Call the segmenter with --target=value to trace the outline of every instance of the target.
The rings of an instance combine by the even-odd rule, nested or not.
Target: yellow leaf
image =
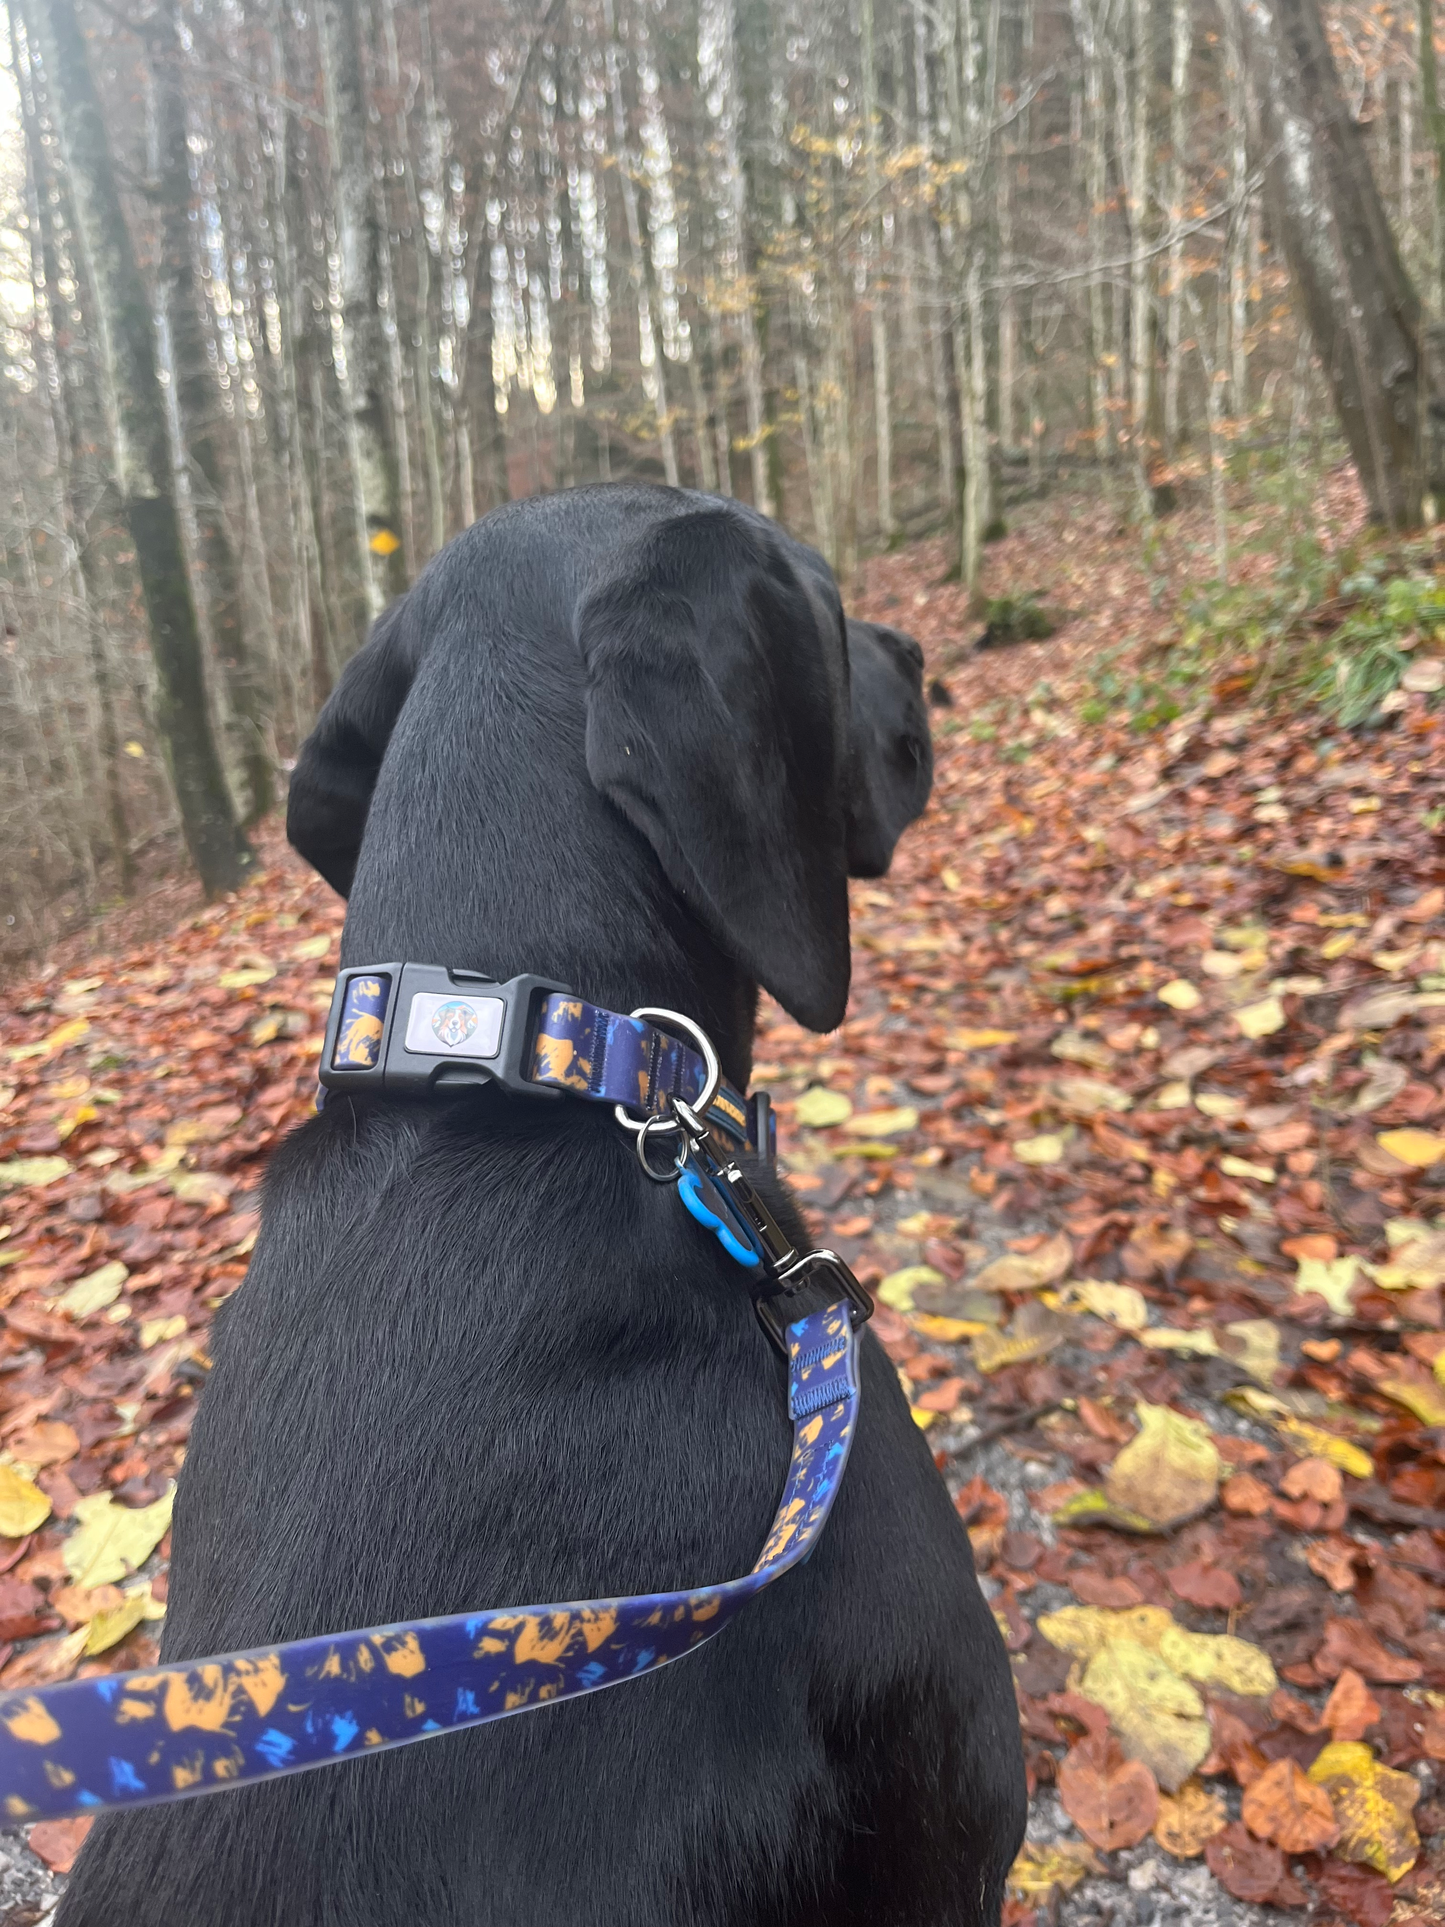
[[[1245,1640],[1229,1635],[1196,1634],[1172,1623],[1161,1635],[1158,1649],[1163,1659],[1181,1676],[1244,1696],[1263,1697],[1273,1692],[1279,1684],[1272,1661],[1265,1652]]]
[[[123,746],[124,752],[127,756],[137,759],[144,759],[146,752],[141,743],[132,739],[125,742]]]
[[[1219,1483],[1220,1459],[1207,1428],[1197,1420],[1182,1415],[1165,1406],[1139,1401],[1135,1408],[1141,1430],[1119,1453],[1106,1473],[1105,1488],[1112,1503],[1151,1519],[1159,1526],[1172,1526],[1196,1514],[1213,1502]]]
[[[1251,1179],[1257,1182],[1271,1184],[1275,1182],[1276,1175],[1273,1168],[1248,1161],[1233,1155],[1223,1155],[1219,1161],[1219,1169],[1224,1175]]]
[[[991,1328],[986,1328],[975,1335],[972,1341],[973,1362],[980,1371],[989,1374],[1008,1365],[1028,1361],[1043,1356],[1058,1343],[1062,1334],[1055,1331],[1003,1333]]]
[[[395,553],[401,546],[400,538],[389,528],[383,527],[377,529],[369,539],[369,549],[379,557],[386,558]]]
[[[1242,1100],[1225,1093],[1212,1091],[1203,1091],[1195,1094],[1193,1101],[1195,1108],[1208,1117],[1224,1121],[1231,1121],[1241,1116],[1246,1108]]]
[[[334,940],[332,935],[321,935],[306,940],[296,945],[290,953],[295,961],[317,961],[327,955]]]
[[[1044,1134],[1012,1143],[1012,1153],[1020,1162],[1031,1165],[1052,1165],[1060,1162],[1064,1155],[1064,1139],[1058,1135]]]
[[[1126,1331],[1141,1331],[1148,1323],[1148,1311],[1146,1301],[1136,1287],[1088,1278],[1073,1286],[1076,1295],[1090,1313]]]
[[[253,1046],[262,1046],[275,1040],[284,1027],[285,1016],[283,1012],[273,1010],[266,1013],[251,1026],[249,1033],[249,1040]]]
[[[53,1301],[55,1310],[78,1322],[116,1301],[129,1274],[125,1264],[116,1260],[77,1280]]]
[[[1285,1026],[1286,1018],[1282,1002],[1278,996],[1271,996],[1255,1004],[1243,1006],[1234,1012],[1236,1024],[1246,1038],[1258,1039],[1277,1032]]]
[[[1153,1522],[1142,1515],[1114,1505],[1102,1489],[1089,1488],[1072,1496],[1052,1512],[1051,1517],[1056,1525],[1078,1526],[1103,1525],[1143,1536],[1155,1535],[1158,1529]]]
[[[79,1527],[63,1544],[63,1559],[75,1585],[87,1588],[120,1581],[144,1563],[169,1528],[173,1499],[170,1492],[149,1506],[131,1509],[119,1506],[108,1491],[79,1498],[73,1511]]]
[[[142,1350],[152,1349],[156,1344],[181,1336],[187,1330],[187,1321],[183,1313],[168,1317],[144,1321],[140,1328],[140,1342]]]
[[[1228,1813],[1224,1798],[1209,1790],[1197,1779],[1189,1779],[1175,1795],[1161,1794],[1159,1814],[1154,1827],[1154,1838],[1175,1858],[1193,1858],[1202,1853],[1209,1840],[1224,1828],[1228,1820]]]
[[[1106,1710],[1128,1756],[1145,1762],[1166,1791],[1176,1791],[1203,1761],[1211,1748],[1211,1730],[1200,1695],[1159,1653],[1128,1637],[1112,1639],[1089,1662],[1078,1688],[1083,1696]]]
[[[1162,986],[1157,994],[1160,1001],[1179,1012],[1187,1012],[1196,1009],[1202,1001],[1201,994],[1195,985],[1182,978],[1176,978]]]
[[[1347,931],[1342,931],[1328,938],[1320,947],[1320,955],[1326,961],[1334,961],[1347,953],[1353,946],[1356,941],[1355,935]]]
[[[276,973],[274,966],[267,964],[235,969],[221,974],[216,980],[219,987],[226,989],[239,989],[257,986],[271,981]]]
[[[171,1177],[169,1187],[173,1195],[184,1203],[204,1205],[227,1201],[236,1181],[222,1173],[178,1170]]]
[[[1162,1085],[1149,1101],[1150,1107],[1157,1110],[1171,1110],[1188,1109],[1194,1100],[1188,1081],[1177,1080]]]
[[[64,1079],[53,1085],[49,1086],[46,1093],[49,1098],[61,1101],[70,1101],[85,1096],[91,1088],[91,1080],[86,1074],[81,1073]]]
[[[869,1138],[886,1138],[901,1135],[916,1129],[919,1119],[917,1107],[901,1106],[850,1117],[842,1126],[848,1134]]]
[[[67,1112],[57,1121],[56,1128],[57,1135],[63,1142],[83,1125],[97,1119],[100,1114],[96,1106],[87,1103],[78,1105]]]
[[[66,1158],[55,1156],[41,1156],[0,1162],[0,1188],[45,1188],[69,1174],[71,1168]]]
[[[910,1317],[910,1324],[922,1335],[944,1343],[954,1343],[971,1338],[990,1327],[983,1322],[913,1311]]]
[[[1445,1284],[1445,1231],[1430,1229],[1426,1224],[1410,1220],[1393,1220],[1384,1227],[1392,1251],[1390,1257],[1381,1265],[1366,1264],[1365,1269],[1376,1284],[1387,1290],[1426,1289]]]
[[[1418,1379],[1394,1375],[1374,1382],[1374,1390],[1408,1410],[1425,1425],[1430,1427],[1445,1426],[1445,1394],[1436,1383],[1422,1376]]]
[[[844,1122],[853,1115],[852,1101],[843,1093],[818,1087],[806,1091],[797,1101],[794,1108],[795,1122],[809,1128],[826,1128]]]
[[[1383,1150],[1403,1163],[1415,1168],[1429,1168],[1445,1157],[1445,1137],[1413,1127],[1406,1127],[1377,1134],[1376,1141]]]
[[[1294,1443],[1305,1456],[1321,1457],[1351,1476],[1362,1479],[1373,1477],[1373,1462],[1369,1454],[1356,1444],[1300,1419],[1282,1415],[1275,1420],[1276,1428]]]
[[[1065,1275],[1072,1261],[1072,1245],[1067,1235],[1061,1231],[1030,1254],[1008,1253],[990,1262],[969,1282],[974,1289],[997,1292],[1024,1292],[1057,1282]]]
[[[147,1585],[126,1595],[121,1605],[99,1612],[89,1621],[84,1651],[87,1656],[95,1656],[108,1650],[122,1640],[146,1617],[151,1588]]]
[[[1231,979],[1240,975],[1245,966],[1242,957],[1237,954],[1225,951],[1206,951],[1201,958],[1201,965],[1206,974],[1219,979]]]
[[[1220,1349],[1260,1384],[1267,1388],[1272,1387],[1280,1358],[1280,1334],[1277,1326],[1269,1319],[1250,1319],[1232,1322],[1225,1327],[1225,1336]]]
[[[1370,1747],[1360,1742],[1333,1742],[1323,1749],[1309,1769],[1308,1779],[1327,1790],[1342,1832],[1335,1850],[1344,1859],[1369,1865],[1396,1883],[1414,1864],[1421,1846],[1412,1815],[1421,1788],[1412,1775],[1384,1767],[1376,1760]]]
[[[1065,1841],[1044,1845],[1024,1844],[1008,1875],[1008,1889],[1024,1899],[1046,1900],[1055,1887],[1067,1894],[1090,1874],[1101,1872],[1102,1868],[1093,1848],[1085,1842]]]
[[[1017,1032],[999,1029],[965,1029],[949,1032],[947,1040],[949,1047],[963,1051],[970,1051],[1008,1045],[1017,1041]]]
[[[1106,1081],[1083,1077],[1066,1077],[1058,1080],[1052,1087],[1063,1109],[1076,1115],[1091,1117],[1104,1112],[1122,1113],[1132,1108],[1132,1098]]]
[[[52,1508],[50,1498],[35,1485],[9,1465],[0,1464],[0,1533],[9,1538],[20,1538],[36,1530],[50,1515]]]
[[[915,1405],[910,1405],[910,1414],[916,1426],[921,1430],[927,1430],[939,1416],[937,1412],[919,1407]]]
[[[1213,1331],[1208,1327],[1192,1330],[1187,1330],[1171,1327],[1154,1327],[1140,1330],[1136,1334],[1140,1343],[1151,1349],[1166,1350],[1201,1356],[1219,1356],[1220,1347]]]
[[[1331,1260],[1302,1258],[1297,1261],[1297,1273],[1294,1289],[1297,1294],[1314,1293],[1325,1299],[1336,1316],[1346,1318],[1352,1315],[1352,1294],[1358,1278],[1360,1260],[1353,1255]]]
[[[1114,1609],[1085,1606],[1070,1606],[1039,1616],[1037,1627],[1056,1648],[1082,1660],[1089,1660],[1112,1639],[1129,1638],[1156,1651],[1165,1631],[1175,1622],[1165,1608],[1146,1605],[1132,1608]]]
[[[945,1281],[943,1274],[928,1265],[915,1265],[901,1268],[887,1275],[877,1286],[875,1295],[886,1304],[899,1311],[912,1311],[915,1292],[920,1286],[942,1285]]]

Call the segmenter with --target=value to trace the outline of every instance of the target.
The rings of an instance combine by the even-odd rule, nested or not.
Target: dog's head
[[[342,894],[350,894],[373,790],[396,731],[376,807],[394,814],[407,806],[398,756],[474,764],[490,751],[493,811],[498,776],[516,791],[508,806],[539,841],[596,812],[599,795],[645,839],[674,894],[741,970],[805,1025],[825,1031],[842,1020],[849,981],[846,875],[882,873],[900,831],[926,800],[928,781],[916,645],[865,625],[848,634],[835,582],[823,559],[741,504],[663,491],[616,489],[519,504],[486,519],[439,557],[412,591],[387,611],[327,702],[293,774],[287,822],[290,841]],[[545,730],[488,741],[486,701],[461,714],[456,693],[495,674],[537,690],[536,704],[551,711]],[[450,789],[459,815],[472,806],[464,769]],[[903,778],[898,733],[923,747]],[[561,969],[542,956],[517,960],[514,969]],[[544,580],[526,560],[529,548],[548,558]],[[850,664],[862,683],[861,701],[850,692]],[[393,889],[423,889],[413,876]]]
[[[900,835],[924,810],[932,787],[933,755],[922,682],[923,654],[914,638],[893,628],[849,618],[847,624],[850,681],[851,755],[848,802],[848,868],[855,877],[880,877],[887,871]]]

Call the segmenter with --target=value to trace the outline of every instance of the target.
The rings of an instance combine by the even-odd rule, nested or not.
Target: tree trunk
[[[104,361],[112,371],[118,416],[115,471],[143,590],[158,681],[157,719],[166,751],[188,851],[210,897],[237,887],[252,857],[235,819],[209,717],[199,628],[183,551],[162,396],[158,385],[152,315],[119,197],[116,169],[73,0],[33,0],[26,24],[35,31],[55,83],[52,99],[72,187],[79,243],[95,299],[97,331]]]
[[[1192,0],[1171,0],[1171,34],[1170,154],[1168,197],[1169,238],[1168,277],[1165,312],[1165,354],[1164,435],[1166,454],[1172,458],[1177,452],[1181,429],[1180,401],[1182,370],[1184,247],[1183,231],[1186,178],[1186,155],[1189,127],[1189,82],[1193,29]]]
[[[879,535],[885,546],[891,544],[895,531],[892,473],[892,424],[887,322],[883,276],[884,225],[881,213],[868,223],[868,243],[872,256],[870,315],[875,426],[877,515]],[[870,204],[878,206],[882,199],[879,150],[882,134],[878,108],[874,8],[872,0],[862,0],[861,33],[863,112],[867,190]]]
[[[1129,285],[1130,299],[1130,438],[1140,516],[1147,520],[1153,513],[1148,440],[1153,361],[1151,263],[1147,248],[1151,189],[1150,101],[1153,78],[1152,0],[1131,0],[1132,40],[1128,205],[1130,247]]]
[[[1418,0],[1418,53],[1425,122],[1435,157],[1434,237],[1435,259],[1435,303],[1438,317],[1445,318],[1445,110],[1440,101],[1438,58],[1435,42],[1434,0]]]
[[[1257,90],[1274,232],[1284,242],[1298,306],[1313,335],[1373,519],[1395,529],[1417,526],[1422,510],[1420,305],[1403,265],[1370,169],[1362,135],[1344,100],[1315,0],[1236,0],[1243,12]]]
[[[193,254],[191,213],[192,193],[185,80],[180,31],[172,20],[152,69],[159,102],[162,300],[169,327],[181,445],[191,465],[191,497],[214,655],[221,668],[241,738],[240,759],[248,800],[247,821],[256,821],[276,804],[270,690],[245,630],[241,573],[227,511],[220,399],[212,369]]]

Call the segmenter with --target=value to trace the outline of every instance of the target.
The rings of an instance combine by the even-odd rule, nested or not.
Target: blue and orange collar
[[[425,964],[391,963],[341,970],[336,981],[318,1075],[325,1090],[410,1095],[442,1094],[492,1082],[517,1096],[554,1097],[566,1092],[650,1116],[662,1114],[676,1097],[694,1104],[708,1083],[705,1061],[689,1044],[651,1023],[594,1005],[553,980],[525,974],[497,984],[478,973]],[[707,1108],[707,1123],[736,1145],[747,1145],[771,1162],[776,1151],[776,1126],[766,1092],[746,1098],[724,1080]]]

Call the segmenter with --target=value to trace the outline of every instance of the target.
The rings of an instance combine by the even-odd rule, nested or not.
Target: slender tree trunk
[[[239,730],[241,763],[251,822],[267,814],[276,802],[270,694],[261,664],[245,632],[241,574],[227,510],[220,398],[213,375],[193,255],[191,212],[192,190],[185,74],[178,24],[173,21],[152,68],[159,110],[162,225],[162,304],[168,320],[181,445],[191,467],[191,498],[213,650],[221,669]]]
[[[1362,135],[1344,100],[1315,0],[1238,0],[1246,23],[1250,71],[1256,82],[1275,234],[1283,239],[1298,303],[1315,341],[1373,518],[1395,529],[1417,526],[1422,510],[1420,304],[1404,268],[1370,168]]]
[[[55,81],[53,99],[74,198],[79,240],[95,302],[102,357],[112,372],[119,421],[115,469],[145,599],[159,686],[157,712],[189,853],[209,896],[237,887],[251,858],[235,817],[211,730],[199,627],[186,567],[171,467],[166,417],[158,384],[151,312],[119,198],[116,170],[73,0],[33,0],[26,28],[39,31],[41,50]]]
[[[1189,84],[1193,31],[1192,0],[1171,0],[1171,32],[1170,157],[1168,181],[1169,224],[1168,283],[1165,312],[1165,351],[1164,442],[1170,458],[1177,452],[1181,430],[1180,402],[1182,371],[1184,244],[1183,235],[1187,148],[1189,133]]]
[[[1150,109],[1153,75],[1152,0],[1131,0],[1132,39],[1128,206],[1130,245],[1129,289],[1130,297],[1130,435],[1139,513],[1145,520],[1153,516],[1153,499],[1149,476],[1150,454],[1148,443],[1153,361],[1151,262],[1148,250],[1151,173]]]
[[[1440,98],[1439,67],[1435,37],[1434,0],[1418,0],[1418,54],[1425,123],[1435,158],[1434,226],[1435,270],[1434,302],[1437,317],[1445,319],[1445,109]]]
[[[875,430],[878,533],[885,545],[891,544],[895,531],[892,471],[892,426],[886,297],[883,280],[884,226],[881,212],[868,222],[868,243],[872,257],[870,317]],[[867,189],[870,205],[879,206],[882,198],[879,153],[882,132],[878,109],[874,8],[873,0],[862,0],[861,25],[863,135]]]
[[[1084,152],[1083,177],[1090,267],[1088,290],[1091,424],[1096,458],[1103,462],[1112,453],[1113,439],[1109,395],[1109,366],[1110,352],[1105,284],[1102,265],[1105,257],[1107,174],[1104,66],[1092,10],[1094,0],[1070,0],[1076,33],[1083,56],[1084,72],[1083,124]]]

